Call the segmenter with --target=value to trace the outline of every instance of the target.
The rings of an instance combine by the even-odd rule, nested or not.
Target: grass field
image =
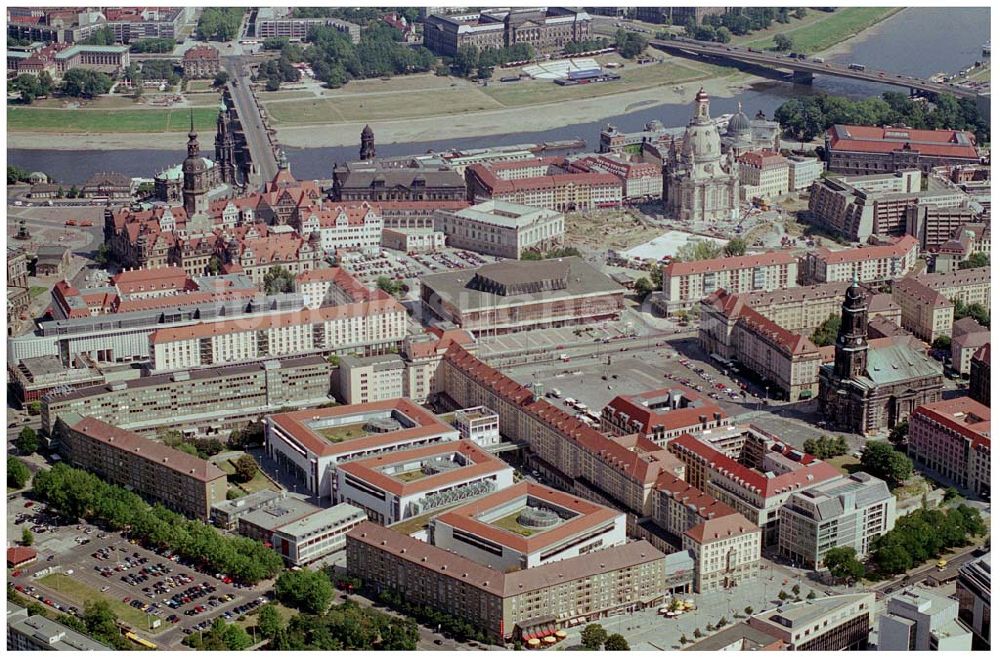
[[[849,7],[840,9],[822,19],[800,27],[781,32],[792,39],[794,45],[792,49],[796,52],[810,53],[819,52],[851,37],[902,10],[901,7],[892,8],[880,7]],[[773,35],[765,38],[758,38],[746,44],[752,47],[765,48],[773,45]]]
[[[401,119],[501,109],[502,105],[475,88],[461,87],[453,89],[362,95],[306,100],[295,102],[265,102],[265,107],[275,123],[284,125]]]
[[[187,92],[205,92],[214,90],[213,84],[213,80],[189,80],[187,83]]]
[[[498,519],[490,524],[495,527],[523,536],[528,537],[539,532],[539,530],[526,527],[517,522],[520,514],[520,509],[518,511]]]
[[[40,584],[60,593],[74,602],[82,609],[86,602],[105,598],[113,611],[119,619],[139,630],[157,633],[168,628],[170,624],[163,622],[159,628],[149,629],[147,615],[140,610],[134,608],[116,599],[108,598],[95,589],[67,575],[60,573],[53,573],[38,580]]]
[[[258,492],[264,490],[280,491],[280,488],[274,485],[262,472],[258,471],[252,480],[238,485],[240,489],[244,491],[248,494]]]
[[[393,477],[402,482],[407,483],[421,479],[427,476],[421,469],[417,469],[399,474]]]
[[[337,443],[365,436],[370,433],[364,429],[365,422],[327,428],[319,430],[319,433],[332,443]]]
[[[845,475],[849,475],[860,470],[860,461],[855,457],[848,455],[844,455],[828,459],[826,459],[827,463],[837,468]]]
[[[48,292],[49,288],[42,286],[30,286],[29,293],[32,298],[36,298],[44,293]]]
[[[165,132],[186,132],[189,128],[189,110],[184,108],[133,110],[98,110],[76,111],[14,107],[8,107],[7,126],[10,131],[23,131],[63,133],[132,133]],[[204,134],[214,130],[217,100],[209,107],[193,108],[195,128]]]

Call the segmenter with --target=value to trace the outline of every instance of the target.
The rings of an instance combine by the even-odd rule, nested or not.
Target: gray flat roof
[[[251,512],[241,517],[239,522],[246,522],[269,531],[273,531],[283,526],[316,512],[318,507],[293,497],[288,497],[274,504]]]
[[[544,301],[549,302],[586,295],[593,296],[614,293],[624,294],[624,288],[577,256],[545,261],[511,261],[474,269],[466,269],[424,276],[420,280],[422,286],[426,286],[447,302],[464,311],[499,307]],[[567,287],[562,289],[519,294],[508,297],[472,289],[468,285],[479,271],[493,279],[507,283],[559,276],[568,263]]]
[[[348,503],[341,503],[332,507],[316,511],[306,516],[280,527],[277,531],[294,538],[301,537],[320,530],[327,526],[338,525],[354,520],[360,520],[367,517],[363,510]]]

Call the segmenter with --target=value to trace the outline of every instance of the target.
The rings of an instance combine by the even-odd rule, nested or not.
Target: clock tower
[[[865,374],[867,366],[867,354],[868,350],[867,335],[868,320],[867,313],[867,301],[862,289],[855,280],[847,290],[842,308],[841,324],[835,346],[834,374],[844,379],[851,379]]]

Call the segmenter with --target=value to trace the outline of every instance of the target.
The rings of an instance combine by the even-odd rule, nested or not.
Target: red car
[[[30,508],[36,504],[32,501],[29,501],[25,503],[25,508]]]
[[[16,570],[11,573],[12,577],[17,577],[21,575],[22,573],[22,571],[20,570]]]

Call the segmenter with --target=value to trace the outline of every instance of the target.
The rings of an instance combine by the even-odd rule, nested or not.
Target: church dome
[[[687,128],[683,143],[683,153],[697,162],[716,161],[721,157],[721,139],[718,130],[713,123],[706,125],[694,125]]]
[[[741,135],[743,133],[749,133],[751,130],[751,123],[747,115],[743,112],[741,106],[737,112],[730,119],[727,126],[727,135],[734,137]]]

